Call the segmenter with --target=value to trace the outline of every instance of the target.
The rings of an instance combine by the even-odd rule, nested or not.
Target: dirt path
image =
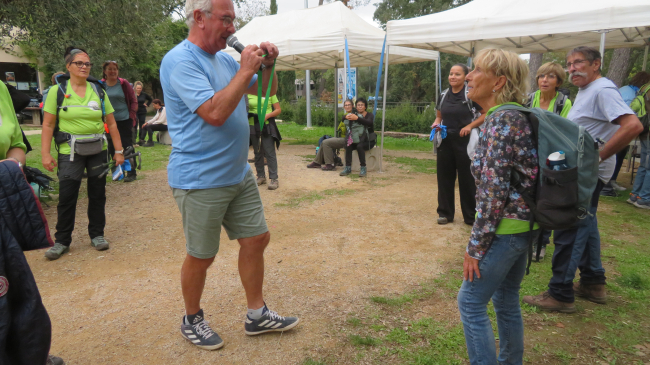
[[[131,184],[115,183],[108,186],[106,237],[111,241],[111,250],[98,252],[90,247],[86,231],[87,199],[80,200],[71,253],[54,262],[46,261],[42,251],[26,253],[53,323],[52,353],[61,356],[70,364],[300,364],[311,351],[334,346],[339,335],[335,325],[344,321],[348,312],[362,312],[370,297],[392,295],[408,292],[425,280],[438,275],[443,262],[460,246],[465,246],[469,228],[459,220],[446,226],[437,226],[435,175],[411,173],[387,162],[385,173],[371,172],[367,180],[339,177],[338,173],[307,169],[305,155],[313,154],[313,147],[284,145],[279,149],[280,190],[269,191],[262,185],[261,193],[272,238],[266,253],[265,298],[270,307],[281,314],[300,316],[302,323],[294,331],[251,338],[242,333],[246,305],[237,270],[238,245],[222,233],[221,250],[208,274],[202,305],[212,326],[227,343],[223,349],[212,352],[196,349],[179,335],[179,325],[183,311],[179,279],[185,244],[179,213],[167,184],[166,171],[143,173],[143,178]],[[56,208],[45,210],[52,228],[56,224]]]

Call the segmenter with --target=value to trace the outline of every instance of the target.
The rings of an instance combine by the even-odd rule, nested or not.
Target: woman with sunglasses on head
[[[461,210],[464,222],[469,225],[474,224],[476,184],[470,170],[471,161],[467,151],[472,129],[480,126],[483,122],[484,116],[479,114],[481,107],[467,97],[467,88],[465,79],[469,71],[465,64],[456,64],[451,67],[448,78],[451,87],[443,92],[440,102],[436,107],[436,119],[431,127],[434,128],[439,125],[446,125],[447,137],[443,139],[437,151],[438,215],[437,224],[445,224],[453,222],[455,215],[455,193],[456,177],[458,174],[458,180]]]
[[[69,77],[59,76],[60,84],[52,88],[44,106],[45,116],[42,131],[41,155],[44,168],[52,172],[58,165],[59,190],[58,217],[55,236],[55,245],[44,254],[49,260],[56,260],[69,250],[75,223],[76,205],[84,171],[87,171],[88,219],[88,232],[91,239],[91,245],[97,250],[107,250],[110,244],[104,239],[106,192],[106,178],[100,177],[108,160],[106,144],[103,137],[105,121],[111,134],[116,151],[113,157],[117,166],[124,162],[123,150],[117,125],[113,114],[114,110],[108,97],[104,95],[103,102],[100,95],[104,94],[97,80],[89,76],[92,64],[86,51],[78,48],[68,47],[64,55]],[[53,136],[58,154],[57,160],[50,154]],[[59,107],[59,99],[63,101]]]
[[[137,127],[140,130],[137,132],[138,140],[138,145],[143,146],[145,143],[145,132],[142,128],[146,121],[147,107],[152,103],[153,99],[152,97],[143,91],[143,83],[139,81],[134,82],[134,89],[137,99],[138,104],[137,119],[138,117]]]
[[[127,79],[119,78],[119,67],[117,61],[107,61],[102,64],[103,72],[103,77],[102,81],[106,83],[106,94],[110,100],[111,104],[115,110],[114,115],[121,140],[123,149],[133,146],[133,142],[132,129],[136,126],[137,120],[138,103],[133,89]],[[131,171],[127,172],[124,182],[131,182],[137,179],[137,175],[135,165],[135,159],[131,159]],[[114,153],[114,146],[111,137],[108,147],[110,156]]]
[[[344,176],[350,175],[351,171],[352,154],[355,149],[358,153],[360,165],[360,170],[359,177],[366,177],[367,173],[365,157],[365,150],[363,146],[367,144],[367,139],[370,133],[374,133],[374,114],[367,112],[367,101],[361,97],[357,99],[356,108],[356,112],[347,109],[351,109],[352,102],[347,100],[343,103],[346,114],[343,120],[346,126],[348,132],[346,136],[347,141],[346,145],[345,166],[344,170],[339,175]],[[345,107],[348,101],[350,102],[350,107]]]

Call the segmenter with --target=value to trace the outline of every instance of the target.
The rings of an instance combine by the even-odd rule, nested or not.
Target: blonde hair
[[[195,24],[194,15],[193,15],[195,10],[199,10],[204,13],[205,13],[208,18],[212,15],[210,13],[213,7],[212,0],[186,0],[185,9],[185,16],[186,20],[185,21],[190,30]]]
[[[498,77],[505,76],[506,82],[504,86],[496,91],[496,100],[497,104],[503,104],[507,102],[516,102],[522,104],[526,102],[528,98],[527,93],[529,89],[528,80],[529,70],[527,64],[516,54],[512,52],[499,49],[484,49],[478,53],[475,59],[475,65]]]
[[[61,71],[54,73],[51,78],[51,81],[53,85],[57,83],[56,80],[57,77],[66,73],[64,72]]]
[[[548,74],[554,74],[557,78],[556,90],[563,84],[566,78],[566,72],[563,67],[563,66],[558,63],[554,62],[549,62],[542,65],[538,70],[536,74],[536,82],[541,75]]]
[[[144,90],[144,86],[142,82],[141,81],[137,81],[133,84],[133,88],[135,91],[135,89],[139,84]]]

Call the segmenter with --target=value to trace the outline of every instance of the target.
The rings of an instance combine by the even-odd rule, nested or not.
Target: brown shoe
[[[256,181],[258,186],[262,185],[266,183],[266,178],[264,177],[258,177]]]
[[[335,171],[336,169],[337,168],[333,165],[331,164],[327,164],[320,168],[324,171]]]
[[[561,302],[555,299],[546,291],[537,296],[523,296],[523,302],[544,311],[556,311],[564,313],[572,313],[576,312],[576,309],[574,303]]]
[[[602,304],[606,304],[607,298],[606,292],[604,284],[598,285],[583,285],[579,282],[575,282],[573,286],[574,291],[576,296],[583,298],[595,303]]]
[[[269,184],[268,185],[268,190],[275,190],[279,188],[279,183],[277,179],[271,179]]]
[[[321,168],[321,164],[315,163],[317,162],[313,162],[308,165],[307,164],[307,168]]]

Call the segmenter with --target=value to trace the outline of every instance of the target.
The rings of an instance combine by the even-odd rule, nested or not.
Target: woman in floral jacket
[[[519,111],[498,109],[507,104],[521,105],[527,98],[528,66],[515,53],[494,49],[487,49],[480,52],[475,59],[475,69],[467,75],[469,91],[468,97],[488,110],[471,168],[477,186],[476,199],[476,216],[464,260],[464,281],[458,294],[458,304],[463,324],[468,352],[471,364],[521,364],[523,357],[523,324],[519,302],[519,289],[526,270],[528,248],[531,234],[537,234],[538,230],[530,232],[529,220],[531,212],[521,196],[510,186],[511,176],[517,170],[522,184],[525,188],[535,185],[538,174],[538,158],[530,124],[525,114]],[[486,305],[492,298],[497,318],[500,351],[497,359],[495,341]]]

